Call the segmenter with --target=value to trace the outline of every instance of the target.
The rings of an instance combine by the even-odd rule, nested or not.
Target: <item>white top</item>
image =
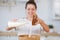
[[[31,35],[36,35],[40,34],[41,30],[43,30],[43,29],[40,24],[32,25],[32,22],[26,19],[20,19],[16,22],[10,21],[8,23],[8,27],[12,27],[16,26],[16,30],[19,36],[20,35],[26,35],[24,34]]]

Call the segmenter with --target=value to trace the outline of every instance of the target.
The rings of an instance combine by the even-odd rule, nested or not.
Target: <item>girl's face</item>
[[[26,10],[27,16],[32,17],[36,12],[36,10],[35,5],[31,4],[27,4]]]

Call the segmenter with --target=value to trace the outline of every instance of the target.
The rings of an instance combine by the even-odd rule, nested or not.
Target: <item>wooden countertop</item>
[[[42,33],[42,36],[60,36],[60,34],[56,33]]]
[[[0,32],[0,36],[17,36],[16,32]]]
[[[16,32],[0,32],[0,36],[17,36]],[[40,35],[45,36],[60,36],[60,34],[54,33],[43,33]]]

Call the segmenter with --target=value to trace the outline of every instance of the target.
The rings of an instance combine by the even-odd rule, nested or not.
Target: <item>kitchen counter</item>
[[[42,36],[60,36],[60,34],[56,33],[42,33]]]
[[[16,32],[0,32],[0,36],[17,36]],[[56,33],[43,33],[40,35],[45,36],[60,36],[60,34]]]
[[[16,32],[0,32],[0,36],[17,36]]]

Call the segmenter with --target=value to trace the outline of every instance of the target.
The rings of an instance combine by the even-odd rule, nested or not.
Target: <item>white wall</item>
[[[51,24],[52,20],[51,21],[51,16],[50,16],[52,13],[51,6],[52,8],[51,3],[52,3],[51,0],[40,0],[40,4],[39,2],[38,6],[39,4],[38,9],[38,14],[47,24]]]

